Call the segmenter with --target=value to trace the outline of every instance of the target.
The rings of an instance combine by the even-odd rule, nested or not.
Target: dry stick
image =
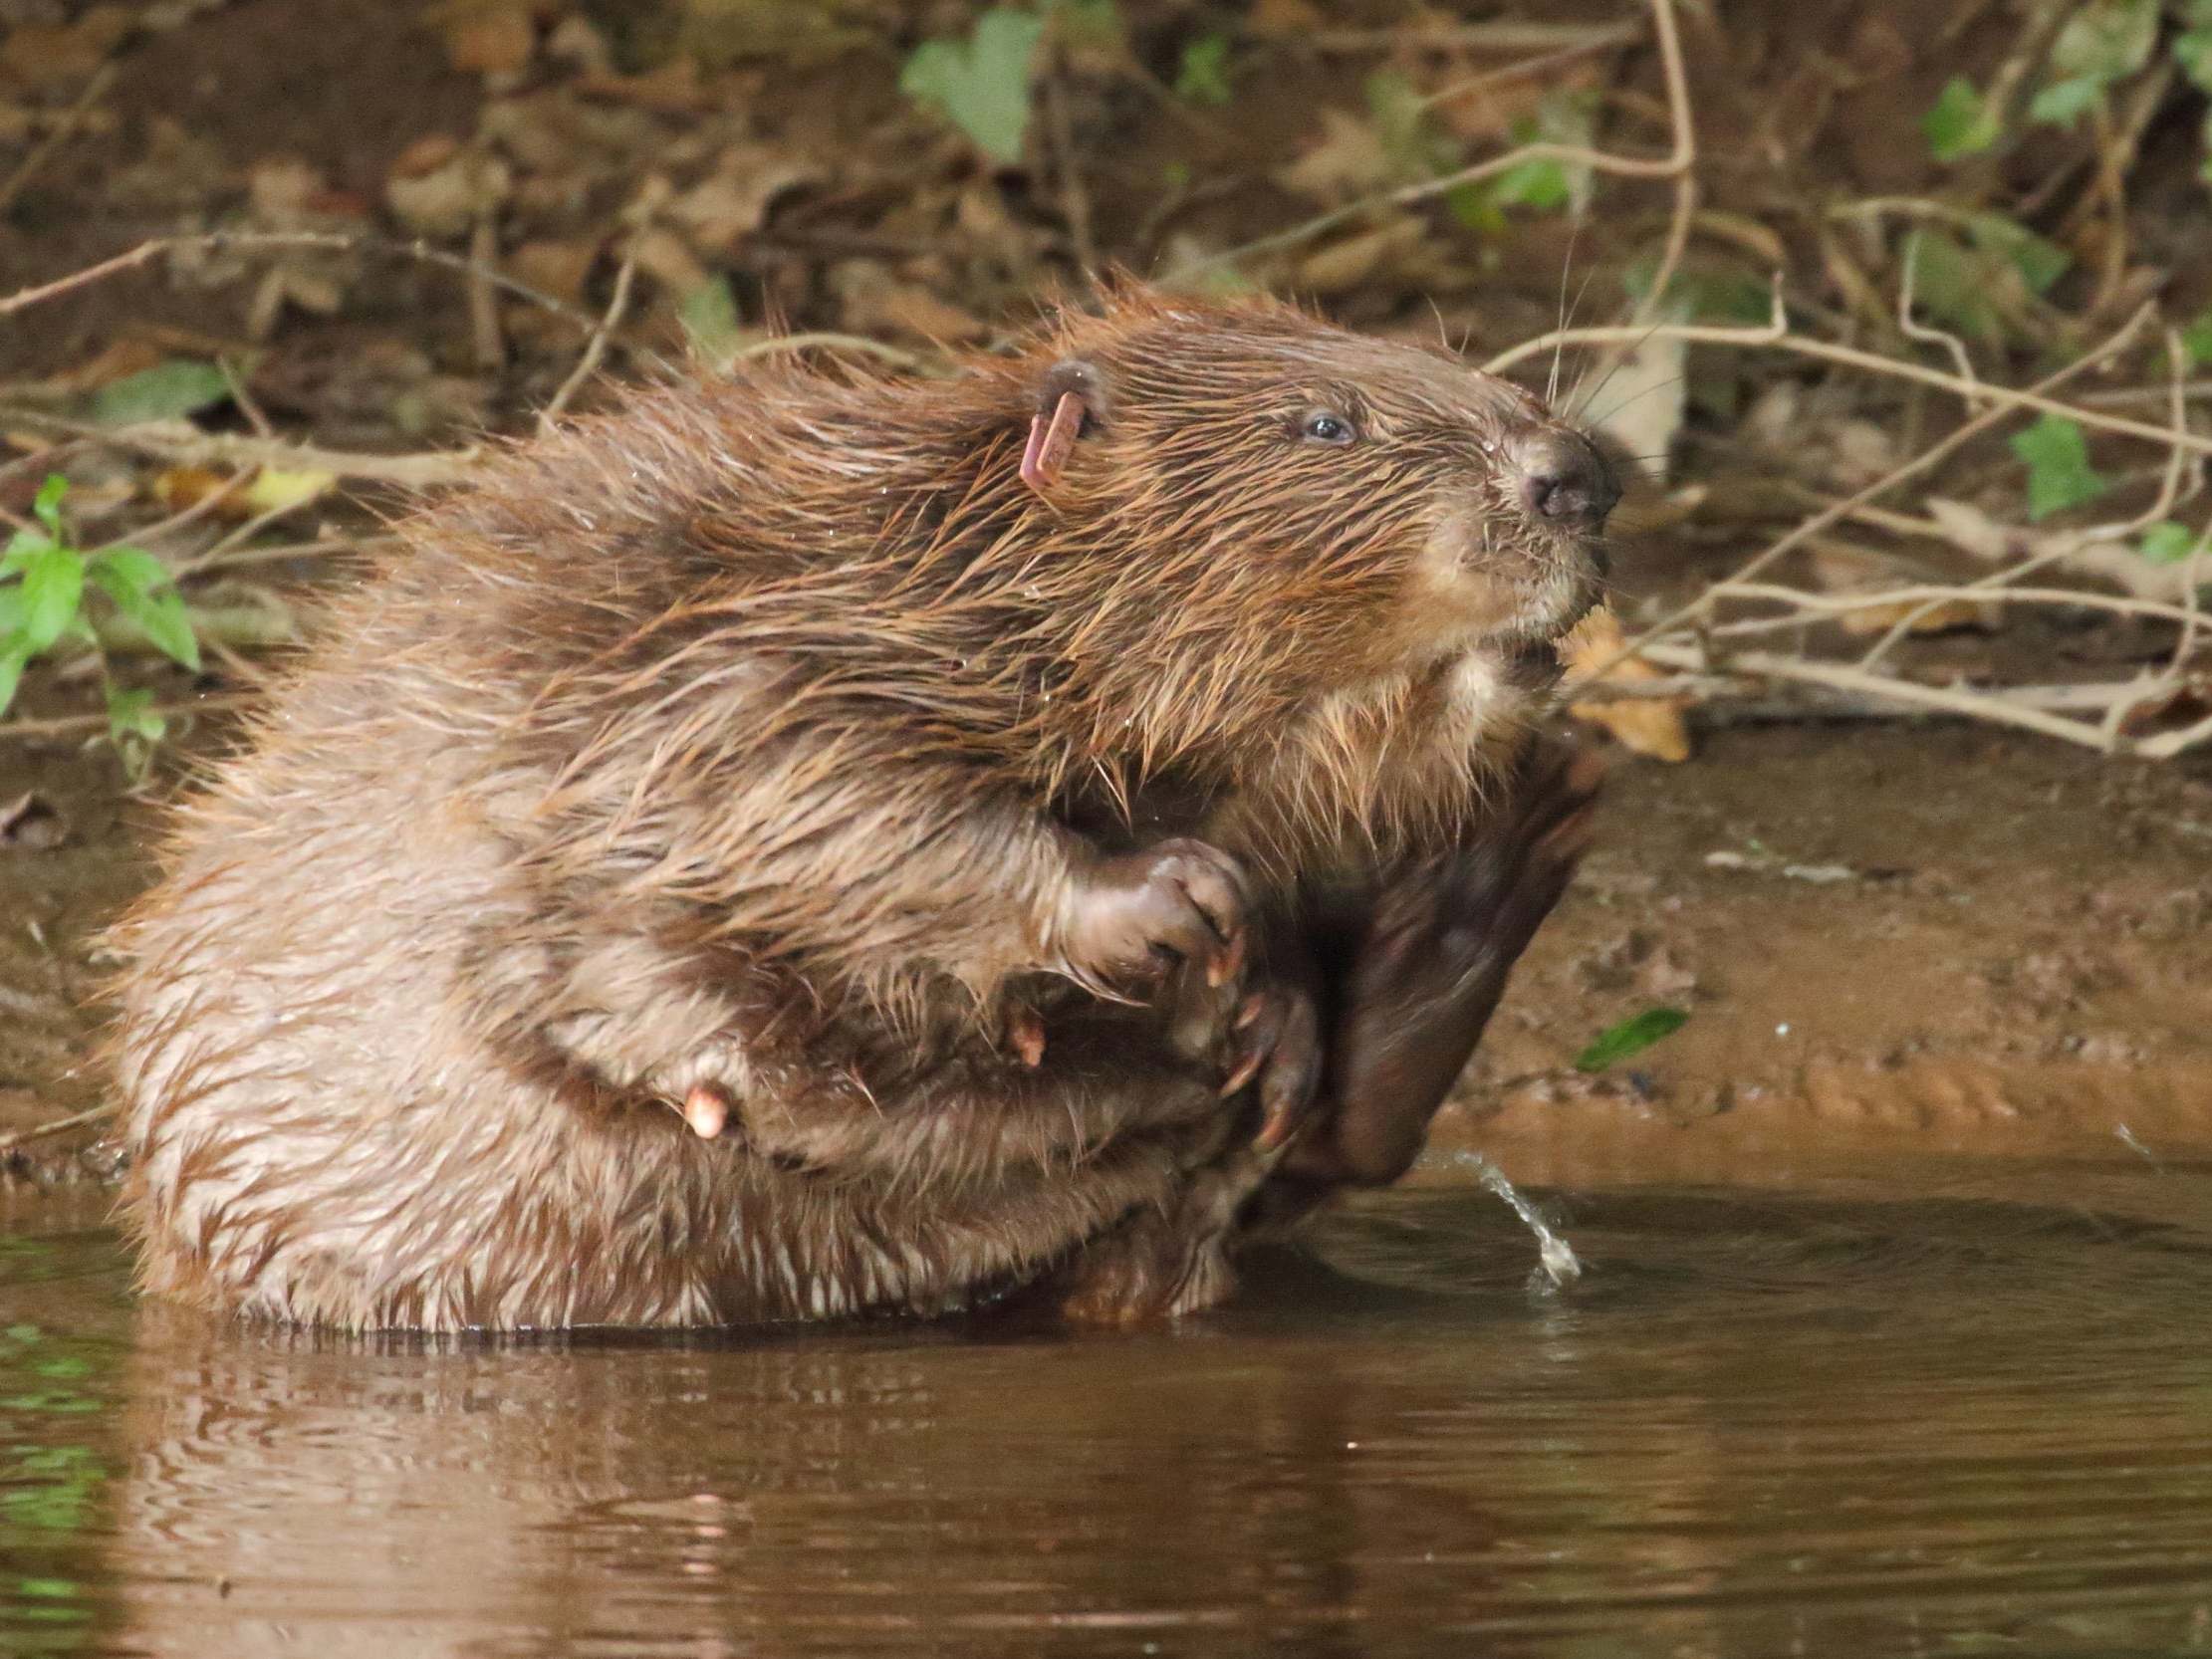
[[[0,740],[45,738],[106,730],[110,721],[109,714],[101,713],[40,718],[23,718],[0,723]],[[258,699],[244,695],[206,695],[188,703],[154,705],[145,712],[160,718],[186,718],[201,714],[225,712],[248,706]]]
[[[1763,652],[1731,653],[1726,667],[1747,676],[1795,681],[1889,698],[1894,701],[2028,729],[2108,754],[2122,744],[2082,721],[2049,714],[1997,693],[1978,693],[1950,687],[1933,686],[1843,665]],[[1636,654],[1658,665],[1696,671],[1710,668],[1696,646],[1650,643],[1637,647]]]
[[[1979,579],[1969,587],[1985,590],[2006,589],[2035,571],[2060,562],[2093,542],[2125,540],[2170,514],[2183,484],[2182,450],[2169,447],[2158,494],[2148,507],[2128,521],[2087,529],[2034,556]],[[2172,431],[2186,433],[2186,408],[2178,393],[2187,356],[2178,334],[2170,329],[2165,332],[2171,369],[2169,415]],[[1857,666],[1871,670],[1908,634],[1913,626],[1933,605],[1917,607],[1898,619],[1861,657]]]
[[[0,408],[0,419],[57,430],[71,437],[143,453],[189,465],[265,466],[282,470],[323,471],[346,477],[383,482],[410,489],[427,488],[455,482],[467,477],[483,456],[478,445],[452,451],[388,456],[327,450],[314,446],[226,433],[204,433],[183,423],[160,422],[98,428],[31,410]]]
[[[1728,582],[1744,582],[1893,488],[1929,470],[1977,436],[2001,423],[2021,398],[2040,397],[2123,350],[2153,315],[2153,307],[2147,304],[2099,347],[2039,382],[2026,393],[2004,388],[1989,388],[1990,394],[2000,400],[1909,460],[1845,498],[1803,521],[1725,579],[1649,626],[1580,677],[1586,681],[1599,680],[1619,661],[1644,653],[1645,644],[1703,613],[1716,601],[1716,589]],[[1755,337],[1768,342],[1784,338],[1787,326],[1780,323],[1768,330],[1691,330],[1685,332]],[[1872,362],[1888,367],[1887,359],[1875,358]]]
[[[386,254],[432,264],[473,277],[564,318],[588,333],[598,320],[554,296],[470,259],[431,246],[421,240],[409,242],[369,235],[329,232],[210,232],[152,238],[125,252],[62,278],[0,298],[0,316],[6,316],[108,278],[136,269],[167,253],[187,251],[274,251],[308,249]]]
[[[117,73],[114,64],[102,64],[73,105],[58,118],[42,139],[0,187],[0,215],[4,215],[31,180],[76,129],[93,106],[107,91]]]
[[[1473,76],[1420,98],[1419,107],[1426,109],[1520,80],[1600,52],[1637,43],[1643,32],[1641,24],[1625,24],[1599,31],[1589,39]]]
[[[1492,158],[1436,178],[1363,197],[1277,232],[1214,255],[1183,263],[1161,279],[1172,286],[1209,270],[1307,241],[1348,221],[1381,209],[1414,205],[1497,175],[1533,160],[1553,160],[1616,176],[1678,180],[1685,176],[1695,155],[1693,138],[1685,150],[1685,134],[1693,133],[1672,0],[1649,0],[1659,37],[1676,149],[1669,156],[1649,158],[1623,156],[1586,146],[1544,141],[1523,145]],[[1676,207],[1682,236],[1686,239],[1688,220],[1681,212],[1682,196],[1678,193]],[[1662,264],[1662,273],[1671,276],[1671,266]]]
[[[2197,454],[2212,454],[2212,436],[2174,432],[2169,428],[2050,398],[2041,385],[2021,391],[1868,352],[1793,335],[1785,322],[1759,327],[1720,325],[1660,325],[1647,329],[1624,326],[1591,327],[1555,331],[1494,356],[1481,367],[1494,374],[1556,346],[1602,345],[1661,338],[1699,344],[1770,350],[1953,392],[1967,399],[1994,399],[2000,411],[2029,410],[2060,415],[2088,428],[2146,439]],[[2068,377],[2080,366],[2109,354],[2100,349],[2061,373]],[[2125,331],[2134,333],[2148,312],[2143,309],[2130,318]]]
[[[577,363],[539,414],[540,430],[548,430],[553,426],[581,387],[598,367],[613,330],[618,326],[627,310],[637,262],[634,248],[624,258],[617,272],[609,305],[589,339]]]
[[[37,1140],[110,1117],[122,1110],[122,1102],[110,1102],[31,1128],[0,1135],[0,1154],[5,1154]]]
[[[1064,80],[1064,64],[1059,64],[1045,80],[1045,99],[1055,166],[1059,181],[1063,211],[1068,221],[1078,265],[1087,278],[1096,275],[1100,269],[1098,251],[1094,238],[1091,199],[1082,177]]]
[[[734,354],[732,361],[789,352],[819,349],[853,351],[874,356],[897,367],[912,369],[920,367],[924,359],[918,355],[863,336],[825,331],[813,331],[775,337],[750,344]]]
[[[498,246],[496,221],[490,209],[479,211],[471,233],[467,287],[467,303],[475,367],[486,373],[495,372],[506,363],[506,349],[494,287],[489,279],[496,268]]]
[[[1783,586],[1729,581],[1722,597],[1790,603],[1800,612],[1840,614],[1906,604],[1920,607],[1915,614],[1955,601],[2065,605],[2185,622],[2193,612],[2183,605],[2069,589],[2025,589],[1999,585],[1920,585],[1847,593],[1815,593]],[[1802,623],[1802,616],[1755,618],[1714,627],[1714,636],[1767,631]],[[1860,667],[1872,665],[1861,659]]]

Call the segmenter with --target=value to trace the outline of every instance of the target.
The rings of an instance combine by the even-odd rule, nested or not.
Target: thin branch
[[[5,1154],[38,1140],[104,1120],[121,1112],[121,1102],[109,1102],[34,1127],[0,1135],[0,1154]]]
[[[472,445],[454,451],[391,455],[376,455],[329,450],[310,445],[229,433],[206,433],[181,422],[157,422],[99,428],[26,409],[0,408],[0,418],[59,431],[72,437],[168,459],[190,466],[263,466],[283,470],[325,471],[343,477],[386,483],[414,490],[454,483],[468,476],[484,456],[481,447]]]
[[[116,65],[104,62],[93,75],[76,101],[56,118],[45,135],[30,151],[0,187],[0,216],[4,216],[34,177],[74,133],[92,108],[107,91],[116,76]]]
[[[1668,338],[1695,344],[1771,350],[1949,391],[1969,400],[1995,399],[2001,410],[2029,410],[2066,417],[2087,428],[2177,446],[2193,454],[2212,455],[2212,436],[2188,433],[2051,398],[2038,389],[2016,390],[1865,351],[1800,337],[1784,326],[1696,325],[1660,325],[1650,329],[1621,326],[1576,328],[1551,332],[1496,356],[1481,366],[1494,374],[1559,346],[1601,345],[1639,342],[1647,338]],[[2129,332],[2140,326],[2145,314],[2139,311],[2129,322]]]
[[[1161,280],[1172,286],[1210,270],[1303,243],[1351,221],[1374,212],[1420,204],[1536,160],[1551,160],[1620,177],[1681,180],[1695,157],[1694,137],[1674,21],[1673,0],[1648,0],[1660,40],[1675,138],[1673,150],[1664,157],[1632,157],[1581,145],[1544,141],[1523,145],[1484,161],[1433,178],[1363,197],[1243,245],[1177,266]],[[1686,238],[1688,221],[1678,192],[1676,218]],[[1685,148],[1685,134],[1693,134]]]
[[[410,243],[362,233],[302,232],[213,232],[152,238],[125,252],[59,279],[19,291],[0,300],[0,316],[7,316],[144,265],[165,254],[188,251],[217,253],[312,249],[382,254],[437,265],[479,280],[566,319],[588,333],[599,320],[562,300],[467,257],[433,247],[419,239]]]
[[[609,306],[591,336],[578,361],[538,416],[541,431],[552,428],[581,387],[598,367],[613,330],[618,327],[628,307],[637,263],[633,248],[624,258],[617,272]]]

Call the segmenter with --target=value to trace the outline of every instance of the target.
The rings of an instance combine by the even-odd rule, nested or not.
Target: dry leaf
[[[1808,564],[1817,587],[1840,594],[1866,593],[1873,602],[1849,611],[1827,613],[1846,633],[1857,637],[1884,633],[1910,616],[1909,633],[1926,635],[1966,628],[1995,630],[2002,622],[2002,607],[1994,602],[1970,599],[1881,601],[1880,595],[1896,589],[1940,584],[1941,576],[1899,557],[1826,538],[1815,541]]]
[[[1322,295],[1342,294],[1362,286],[1380,270],[1396,268],[1427,239],[1427,227],[1419,220],[1406,215],[1376,228],[1326,245],[1300,262],[1298,269],[1298,287]]]
[[[1322,111],[1323,136],[1295,161],[1275,172],[1276,180],[1288,189],[1327,203],[1359,195],[1397,179],[1397,168],[1379,135],[1369,122],[1340,110]]]
[[[517,0],[469,0],[446,7],[440,28],[452,69],[463,73],[511,76],[520,74],[529,65],[535,49],[535,30],[530,6]]]
[[[511,187],[511,171],[502,159],[472,151],[461,151],[423,173],[402,176],[396,170],[386,179],[385,198],[395,216],[413,233],[433,237],[456,236],[468,230],[485,214],[505,200]]]
[[[1598,406],[1593,424],[1624,451],[1653,483],[1664,484],[1672,444],[1680,431],[1687,409],[1686,342],[1674,337],[1654,334],[1609,372],[1593,399]]]
[[[694,244],[709,253],[725,250],[739,238],[759,230],[774,199],[787,190],[822,177],[821,167],[772,145],[744,143],[724,150],[717,160],[716,171],[703,182],[674,197],[667,205],[668,216],[691,231]]]
[[[897,280],[877,262],[856,260],[843,263],[832,272],[831,285],[840,297],[848,327],[858,333],[900,333],[935,342],[960,343],[984,339],[989,333],[989,326],[965,311],[942,300],[925,287]]]
[[[1632,752],[1675,764],[1688,760],[1691,751],[1684,715],[1690,701],[1686,696],[1572,703],[1568,712],[1576,718],[1602,727]],[[1617,615],[1607,606],[1593,611],[1563,642],[1562,657],[1570,676],[1586,677],[1618,654],[1626,642]],[[1665,678],[1666,674],[1637,657],[1612,661],[1597,682],[1623,684]]]

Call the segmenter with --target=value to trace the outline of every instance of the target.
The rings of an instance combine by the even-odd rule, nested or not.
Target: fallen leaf
[[[308,469],[286,470],[262,468],[243,493],[245,504],[256,515],[288,510],[314,500],[331,490],[337,482],[336,475],[326,471]]]
[[[1342,294],[1363,286],[1379,271],[1396,267],[1425,241],[1429,231],[1421,220],[1406,215],[1384,225],[1330,243],[1301,261],[1298,268],[1298,287],[1322,295]]]
[[[958,343],[980,340],[990,334],[989,326],[969,313],[942,300],[922,285],[899,281],[876,261],[846,261],[833,271],[830,284],[839,295],[848,328],[858,333],[899,333],[935,342]]]
[[[1322,136],[1296,160],[1276,171],[1276,180],[1288,190],[1324,202],[1333,202],[1365,193],[1397,177],[1397,165],[1373,123],[1338,109],[1322,111]]]
[[[1570,703],[1570,715],[1604,729],[1631,751],[1670,763],[1685,762],[1692,753],[1684,714],[1691,701],[1686,696]],[[1623,649],[1626,640],[1617,617],[1608,606],[1592,611],[1562,644],[1562,658],[1570,676],[1585,678]],[[1628,684],[1667,677],[1663,672],[1638,657],[1625,657],[1611,663],[1595,683]]]
[[[229,382],[219,368],[209,363],[173,358],[101,386],[92,398],[90,415],[96,424],[110,426],[180,419],[231,396]]]
[[[822,177],[821,166],[769,144],[742,144],[727,149],[718,157],[715,172],[701,183],[675,196],[667,205],[668,216],[691,231],[694,244],[709,253],[723,252],[741,237],[760,229],[775,198],[787,190]]]
[[[1614,442],[1655,485],[1665,483],[1671,447],[1681,429],[1688,406],[1687,344],[1678,337],[1653,334],[1611,370],[1594,400],[1599,407],[1590,423]]]
[[[498,157],[464,149],[426,172],[410,176],[386,175],[385,199],[395,216],[413,233],[433,237],[459,236],[507,198],[511,187],[511,172],[506,162]]]
[[[535,49],[535,30],[531,7],[522,0],[453,0],[435,9],[451,68],[462,73],[514,76],[528,67]]]

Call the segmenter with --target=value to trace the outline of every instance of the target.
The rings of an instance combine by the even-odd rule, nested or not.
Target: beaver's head
[[[1454,712],[1456,732],[1432,734],[1461,745],[1513,717],[1557,672],[1550,646],[1596,602],[1603,566],[1600,533],[1620,490],[1611,467],[1588,439],[1521,389],[1437,350],[1359,337],[1273,302],[1207,306],[1136,293],[1111,302],[1103,316],[1074,318],[1007,369],[1006,397],[1021,398],[1021,472],[1034,499],[1013,542],[1075,626],[1067,686],[1097,712],[1145,728],[1169,752],[1243,721],[1237,752],[1317,721],[1371,727],[1367,740],[1345,728],[1336,742],[1372,748],[1403,740],[1405,719]],[[1060,590],[1055,574],[1081,572],[1085,580]],[[994,470],[1015,471],[1007,448]]]

